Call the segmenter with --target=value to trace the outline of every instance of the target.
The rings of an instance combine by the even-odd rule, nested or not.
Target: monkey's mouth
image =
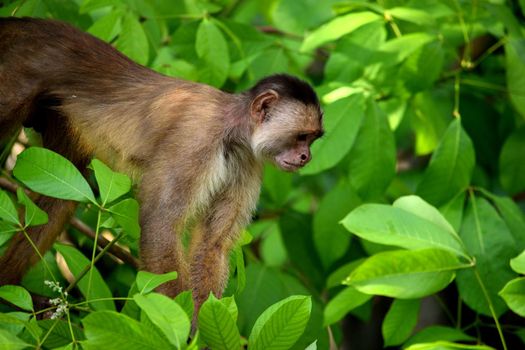
[[[279,161],[279,165],[283,170],[288,171],[295,171],[302,167],[304,165],[300,164],[294,163],[283,160],[280,163]]]

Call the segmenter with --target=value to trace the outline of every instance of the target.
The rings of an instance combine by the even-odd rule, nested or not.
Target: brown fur
[[[161,273],[177,270],[180,278],[159,288],[170,297],[185,289],[192,288],[197,306],[203,302],[211,290],[220,297],[228,276],[227,255],[250,218],[258,197],[263,159],[270,160],[286,170],[295,170],[310,160],[309,145],[322,133],[320,110],[313,90],[294,78],[283,76],[273,79],[289,81],[305,90],[310,100],[301,102],[295,97],[276,92],[271,79],[259,87],[265,90],[232,95],[202,84],[166,77],[134,63],[107,44],[60,22],[31,19],[0,19],[0,137],[8,135],[23,124],[34,128],[43,134],[44,146],[62,154],[83,171],[93,154],[116,169],[133,176],[139,183],[139,199],[141,203],[141,257],[144,268],[152,272]],[[42,197],[38,204],[50,213],[50,223],[33,229],[29,232],[42,252],[49,248],[73,211],[75,204]],[[0,260],[0,284],[16,283],[30,264],[35,262],[34,254],[24,239],[16,238],[11,244],[7,252]],[[196,222],[188,254],[183,249],[181,233],[190,221]],[[305,133],[300,140],[296,135]]]

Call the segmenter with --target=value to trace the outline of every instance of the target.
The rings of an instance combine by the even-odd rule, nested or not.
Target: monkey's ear
[[[253,119],[259,123],[264,122],[267,117],[267,114],[269,107],[276,103],[279,98],[279,94],[274,90],[268,89],[255,97],[251,104],[250,112]]]

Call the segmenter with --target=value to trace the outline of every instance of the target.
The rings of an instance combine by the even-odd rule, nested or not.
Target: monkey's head
[[[311,160],[310,145],[323,134],[322,119],[322,113],[317,95],[309,84],[289,75],[280,74],[268,77],[258,82],[249,92],[251,96],[250,114],[256,125],[251,139],[252,148],[256,156],[271,161],[285,171],[294,171],[306,165]]]

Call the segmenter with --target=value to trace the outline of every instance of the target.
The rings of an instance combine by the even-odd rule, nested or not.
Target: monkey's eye
[[[309,135],[302,133],[304,134],[300,134],[297,136],[297,140],[300,141],[305,141],[307,140],[307,136]]]

